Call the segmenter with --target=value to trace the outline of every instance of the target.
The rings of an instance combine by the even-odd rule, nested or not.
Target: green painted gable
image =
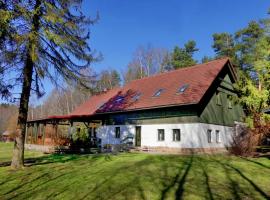
[[[231,79],[228,74],[227,74],[221,82],[219,86],[216,90],[213,95],[210,99],[206,106],[203,110],[199,117],[200,121],[200,122],[205,123],[218,124],[220,125],[233,126],[235,121],[243,121],[244,113],[242,107],[239,105],[234,103],[232,96],[236,96],[237,95],[232,92],[233,90],[233,84]]]
[[[148,124],[193,123],[197,122],[221,125],[230,126],[234,126],[234,122],[241,122],[245,116],[242,107],[239,105],[235,104],[232,97],[236,97],[234,89],[233,84],[235,80],[234,74],[229,63],[227,63],[206,92],[203,98],[198,104],[179,106],[158,108],[146,110],[140,110],[127,112],[111,113],[104,114],[98,115],[103,122],[103,124],[109,125],[132,124]]]

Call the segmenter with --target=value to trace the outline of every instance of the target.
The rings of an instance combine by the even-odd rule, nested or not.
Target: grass
[[[245,158],[231,157],[222,155],[216,156],[198,155],[190,156],[168,155],[158,155],[126,153],[115,155],[52,155],[39,157],[35,158],[35,162],[30,164],[22,170],[16,171],[10,170],[10,167],[0,167],[0,199],[113,199],[205,199],[270,199],[270,162],[269,158]],[[6,146],[7,152],[11,150],[9,146]],[[29,151],[26,155],[32,155]],[[4,155],[4,161],[8,157]],[[0,160],[3,159],[1,153]]]
[[[14,143],[6,143],[0,142],[0,163],[6,162],[10,162],[12,157],[12,151]],[[25,151],[25,158],[34,158],[39,157],[43,155],[43,153],[34,151]]]

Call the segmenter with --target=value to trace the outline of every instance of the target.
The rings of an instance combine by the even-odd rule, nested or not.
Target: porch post
[[[30,125],[31,127],[31,134],[30,143],[33,144],[34,132],[34,123]]]
[[[45,135],[46,123],[44,123],[42,127],[42,143],[44,146],[45,142]]]
[[[39,123],[35,123],[35,143],[37,144],[38,143],[38,139],[39,127]]]

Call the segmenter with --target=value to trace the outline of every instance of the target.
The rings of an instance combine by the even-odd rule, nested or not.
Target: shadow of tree
[[[186,179],[187,176],[191,168],[193,160],[194,155],[192,154],[190,158],[189,162],[182,177],[181,178],[178,182],[178,187],[175,193],[175,199],[178,200],[182,199],[182,197],[184,190],[184,186]]]
[[[201,157],[197,157],[197,159],[199,163],[199,165],[203,173],[204,178],[204,182],[206,187],[207,194],[206,194],[210,200],[211,200],[215,199],[213,197],[213,195],[209,181],[209,175],[208,175],[206,167],[207,167],[206,165],[207,161],[206,163],[205,160]]]
[[[227,169],[227,174],[229,175],[228,170],[229,169],[233,170],[237,174],[251,185],[254,189],[256,191],[263,197],[266,199],[270,199],[270,195],[269,195],[265,192],[255,183],[242,172],[240,172],[242,171],[231,164],[226,163],[218,160],[216,159],[213,160],[225,168],[225,172]],[[236,182],[232,181],[231,177],[230,179],[233,186],[237,186],[236,187],[232,187],[233,189],[233,193],[236,198],[237,199],[241,199],[239,195],[239,193],[241,190],[239,186]],[[242,193],[245,193],[243,190]],[[227,176],[229,177],[231,176]]]
[[[265,165],[264,164],[250,159],[243,157],[241,158],[246,161],[251,162],[265,168],[270,169],[270,167]],[[270,158],[270,157],[269,156],[269,158]]]
[[[170,190],[175,187],[178,183],[183,170],[185,170],[185,173],[183,174],[186,174],[186,172],[189,167],[190,162],[183,162],[183,163],[179,169],[177,174],[176,174],[172,180],[169,185],[165,186],[167,185],[164,182],[163,184],[165,188],[161,191],[161,200],[164,200],[165,199],[167,194],[169,191]],[[165,167],[163,164],[163,168],[165,172],[165,176],[167,176],[167,170],[168,166],[166,165]]]
[[[24,164],[27,168],[28,167],[36,165],[41,165],[53,163],[62,163],[75,160],[81,157],[78,155],[73,154],[71,155],[67,155],[51,154],[51,155],[39,157],[33,158],[28,158],[24,160]],[[6,162],[2,162],[0,163],[0,167],[5,167],[10,166],[11,162],[12,161],[8,161]]]
[[[182,199],[186,197],[193,197],[209,199],[221,199],[225,197],[218,192],[226,190],[228,198],[237,199],[243,199],[243,197],[258,198],[258,196],[266,199],[270,199],[269,194],[263,189],[248,176],[248,174],[239,167],[228,157],[221,157],[201,155],[179,156],[139,154],[117,154],[119,155],[107,154],[95,155],[57,155],[45,156],[27,167],[25,172],[23,171],[16,173],[11,172],[11,176],[4,177],[5,179],[1,184],[5,184],[6,189],[0,192],[0,198],[11,199],[25,199],[29,197],[39,198],[38,193],[43,194],[45,199],[65,199],[69,197],[68,195],[77,195],[69,198],[84,199]],[[56,163],[54,165],[42,166],[49,163]],[[7,182],[18,178],[14,182],[8,183]],[[237,159],[241,164],[245,162]],[[217,174],[221,171],[221,175]],[[252,191],[255,193],[253,197]],[[268,169],[263,169],[267,172]]]

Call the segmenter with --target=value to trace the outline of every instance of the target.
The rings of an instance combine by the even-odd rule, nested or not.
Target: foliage
[[[238,103],[242,104],[247,114],[247,119],[253,119],[253,121],[262,122],[264,121],[262,111],[270,106],[270,86],[269,82],[270,78],[270,55],[269,51],[270,45],[269,24],[269,19],[265,19],[258,21],[252,21],[244,28],[238,31],[234,35],[227,33],[217,33],[213,35],[214,42],[213,47],[216,53],[216,57],[229,56],[236,67],[238,74],[238,81],[235,87],[238,92]],[[251,127],[257,123],[250,123]]]
[[[211,61],[215,59],[213,58],[208,56],[204,56],[201,60],[201,63],[206,63]]]
[[[72,133],[72,137],[73,141],[77,141],[79,140],[83,142],[86,142],[89,138],[88,129],[84,127],[80,127],[78,128],[77,126],[77,130],[73,135]]]
[[[89,85],[84,82],[89,79],[81,72],[85,69],[95,60],[94,55],[90,48],[88,43],[89,35],[89,30],[85,28],[95,22],[84,16],[80,8],[82,1],[72,0],[63,1],[59,0],[52,0],[48,1],[42,0],[36,0],[34,1],[1,1],[0,8],[0,13],[7,21],[0,24],[9,30],[9,35],[1,33],[2,47],[0,50],[1,59],[0,59],[1,73],[11,79],[4,79],[0,76],[0,84],[2,92],[2,85],[6,86],[8,82],[15,85],[22,85],[18,118],[16,137],[14,148],[14,154],[12,164],[13,168],[20,168],[23,164],[23,149],[27,118],[28,106],[31,90],[32,88],[39,98],[45,93],[42,90],[42,81],[47,78],[56,85],[63,82],[63,80],[72,82],[86,87]],[[10,89],[10,87],[4,87],[4,89]]]
[[[259,143],[259,139],[258,135],[255,135],[253,131],[248,127],[241,125],[243,126],[238,126],[237,125],[236,130],[232,136],[232,141],[230,149],[229,147],[229,152],[234,155],[239,156],[251,156],[253,152],[254,154],[255,148]]]
[[[258,88],[251,79],[248,78],[243,75],[242,74],[241,78],[236,86],[235,86],[241,96],[238,99],[238,101],[246,107],[246,110],[248,114],[259,113],[264,109],[262,108],[265,108],[269,105],[267,104],[269,97],[269,92],[267,89],[259,90],[258,89]]]
[[[196,42],[192,40],[189,40],[184,46],[184,48],[179,48],[177,45],[174,49],[172,53],[172,57],[171,62],[174,69],[176,69],[191,66],[196,64],[197,63],[196,60],[193,59],[193,54],[198,50],[196,47]]]
[[[213,34],[213,43],[212,48],[214,49],[217,58],[224,57],[229,57],[233,63],[237,65],[238,63],[237,57],[236,54],[235,42],[232,34],[231,34],[224,32],[222,33],[217,33]]]
[[[240,30],[235,33],[236,46],[235,47],[237,51],[239,62],[240,68],[245,71],[249,73],[253,71],[253,65],[255,60],[257,60],[255,50],[256,52],[256,45],[257,43],[263,35],[264,34],[264,30],[262,24],[259,24],[261,23],[255,21],[251,21],[246,28],[244,28]]]
[[[77,152],[80,151],[81,148],[84,148],[85,151],[91,147],[90,138],[90,136],[88,132],[88,128],[83,125],[76,127],[76,129],[74,133],[72,133],[72,138],[70,146],[71,151]]]

